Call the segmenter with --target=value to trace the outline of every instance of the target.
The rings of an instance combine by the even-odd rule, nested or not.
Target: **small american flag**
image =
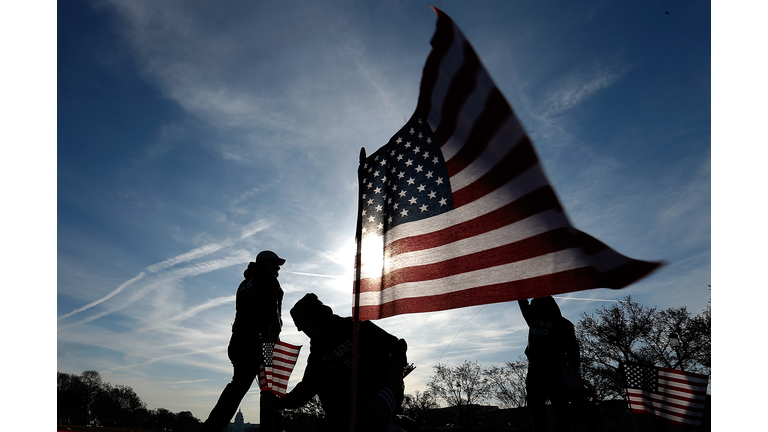
[[[646,413],[674,424],[696,426],[700,424],[705,408],[708,376],[673,369],[650,366],[644,366],[626,363],[621,365],[626,382],[626,388],[629,407],[634,413]]]
[[[284,397],[286,393],[288,381],[297,361],[301,346],[292,345],[282,341],[275,342],[266,342],[262,343],[262,361],[260,366],[259,379],[260,389],[264,391],[269,391],[280,397]]]
[[[371,429],[389,432],[407,432],[394,423],[394,415],[397,409],[395,397],[393,393],[388,387],[384,387],[381,391],[368,402],[368,407],[371,411],[373,415],[369,421],[375,424]]]
[[[355,295],[359,295],[359,311],[352,312],[362,320],[383,318],[399,314],[436,311],[604,287],[621,289],[660,267],[660,263],[638,261],[619,254],[596,239],[572,227],[544,173],[533,146],[514,113],[481,64],[479,58],[454,22],[443,12],[435,9],[438,19],[431,52],[424,67],[417,110],[408,122],[387,144],[363,160],[359,168],[360,194],[356,239],[360,253],[356,256]]]

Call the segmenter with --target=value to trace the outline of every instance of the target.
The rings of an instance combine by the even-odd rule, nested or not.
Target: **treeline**
[[[661,309],[646,307],[626,297],[623,301],[599,308],[593,314],[582,313],[575,325],[582,356],[580,374],[592,394],[591,403],[625,398],[624,386],[619,367],[620,362],[630,362],[666,367],[707,374],[711,374],[711,304],[698,315],[693,315],[684,307]],[[527,360],[521,356],[516,360],[485,368],[474,361],[467,360],[452,366],[439,364],[432,366],[433,374],[424,391],[406,395],[398,418],[406,430],[420,429],[424,431],[445,427],[449,424],[465,428],[477,427],[482,424],[491,404],[506,408],[524,407],[526,403]],[[198,431],[201,422],[188,411],[173,413],[165,409],[147,410],[145,405],[130,387],[104,383],[96,371],[85,371],[80,376],[58,373],[58,421],[60,425],[87,425],[107,427],[128,427],[144,429],[171,429],[175,431]],[[321,432],[330,428],[319,400],[315,398],[301,409],[284,411],[283,429],[289,432],[309,430]],[[522,417],[515,420],[522,428],[531,423],[523,410]],[[673,334],[677,344],[670,344]]]
[[[98,371],[83,371],[80,375],[57,372],[57,421],[59,425],[76,425],[102,427],[113,427],[197,432],[201,422],[188,411],[174,413],[164,408],[148,409],[131,387],[111,384],[102,380]]]

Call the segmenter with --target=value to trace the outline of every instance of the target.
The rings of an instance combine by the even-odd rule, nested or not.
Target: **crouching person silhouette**
[[[310,352],[302,380],[282,400],[271,396],[270,409],[292,409],[300,407],[317,395],[327,416],[337,431],[350,431],[351,387],[353,340],[353,318],[336,316],[330,307],[322,303],[315,294],[310,293],[301,298],[290,311],[296,327],[310,338]],[[361,321],[358,336],[358,364],[355,430],[360,432],[373,431],[402,430],[395,426],[393,420],[395,413],[402,403],[404,395],[403,373],[407,364],[407,342],[388,333],[370,321]]]
[[[568,366],[578,373],[580,362],[580,351],[573,324],[563,317],[554,297],[548,296],[540,298],[535,298],[529,303],[527,299],[518,301],[523,316],[529,328],[528,344],[525,350],[529,363],[526,381],[527,403],[533,419],[534,431],[547,431],[546,400],[549,399],[555,411],[556,421],[556,428],[558,432],[571,430],[571,423],[568,405],[570,396],[567,382],[564,373]]]

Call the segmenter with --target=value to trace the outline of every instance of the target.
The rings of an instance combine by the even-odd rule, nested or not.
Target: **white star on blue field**
[[[189,412],[204,421],[233,372],[226,353],[234,314],[234,294],[248,263],[266,248],[286,259],[279,278],[284,291],[282,340],[304,346],[288,389],[301,379],[309,349],[309,338],[296,330],[287,311],[306,293],[313,292],[339,315],[351,315],[359,152],[363,146],[369,156],[393,139],[413,114],[437,16],[422,1],[279,1],[104,1],[59,2],[57,11],[56,320],[57,371],[73,374],[96,369],[105,381],[132,387],[148,407]],[[623,290],[598,289],[557,296],[564,315],[575,323],[581,314],[628,295],[648,307],[685,307],[695,315],[708,305],[711,279],[711,14],[708,2],[497,1],[471,2],[445,0],[434,3],[457,23],[529,134],[550,181],[574,226],[631,258],[651,261],[666,260],[671,264]],[[528,331],[515,302],[429,313],[395,316],[376,323],[409,343],[408,358],[418,367],[406,380],[406,394],[424,390],[436,362],[452,365],[471,359],[486,367],[522,357]],[[385,176],[410,176],[419,203],[371,201],[365,211],[388,211],[393,224],[452,206],[438,189],[440,162],[424,140],[418,157],[393,162]],[[240,406],[247,422],[259,423],[258,389],[256,384]]]

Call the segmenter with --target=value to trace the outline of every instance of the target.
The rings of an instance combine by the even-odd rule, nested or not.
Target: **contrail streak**
[[[557,299],[572,300],[592,301],[613,302],[626,303],[627,301],[626,300],[622,300],[596,299],[582,298],[562,297],[553,297]]]
[[[69,313],[58,318],[59,322],[61,320],[88,309],[105,301],[119,293],[124,289],[145,276],[145,272],[141,272],[139,275],[127,281],[121,285],[115,290],[107,295],[93,302],[75,310]]]
[[[283,271],[281,269],[281,272],[286,273],[305,276],[319,277],[330,278],[339,279],[343,278],[341,276],[325,275],[321,274],[305,273],[301,272]]]

